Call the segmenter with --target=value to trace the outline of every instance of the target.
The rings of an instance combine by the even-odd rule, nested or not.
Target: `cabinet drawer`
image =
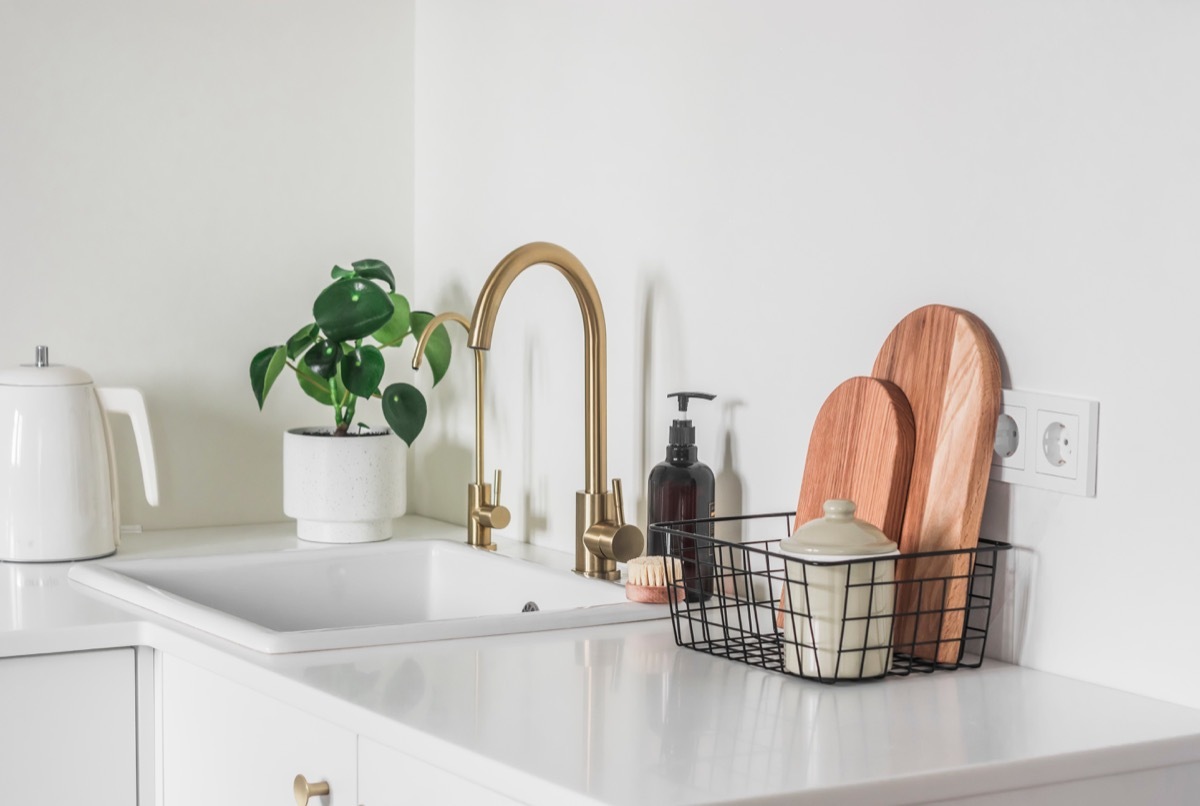
[[[387,806],[458,803],[476,806],[499,806],[518,803],[497,793],[417,760],[397,751],[361,736],[359,743],[359,791],[361,806]]]
[[[174,657],[163,656],[161,670],[161,762],[164,806],[257,806],[294,803],[291,787],[298,773],[310,782],[323,781],[329,783],[330,794],[310,799],[311,806],[354,806],[357,802],[356,735],[260,693]]]
[[[137,803],[137,753],[134,649],[120,649],[0,659],[0,764],[1,802],[15,804],[99,804],[103,806],[129,806]]]

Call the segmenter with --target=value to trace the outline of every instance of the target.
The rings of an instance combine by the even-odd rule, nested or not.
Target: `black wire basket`
[[[788,674],[829,683],[981,666],[995,585],[997,554],[1011,548],[1010,544],[983,539],[972,549],[881,555],[830,562],[781,551],[778,542],[792,533],[793,512],[653,523],[649,529],[662,537],[669,555],[679,559],[683,573],[669,583],[668,598],[676,643],[683,647]]]

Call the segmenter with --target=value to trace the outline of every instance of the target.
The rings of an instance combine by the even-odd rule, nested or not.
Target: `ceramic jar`
[[[886,537],[878,528],[854,517],[856,507],[853,501],[832,498],[823,505],[825,516],[801,526],[779,544],[781,551],[797,560],[787,559],[787,592],[783,616],[785,669],[800,676],[827,679],[851,679],[884,676],[891,664],[892,626],[895,602],[895,557],[899,554],[897,544]]]

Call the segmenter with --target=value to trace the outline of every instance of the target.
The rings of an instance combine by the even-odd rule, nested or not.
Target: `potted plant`
[[[406,512],[404,445],[410,446],[424,427],[428,406],[423,393],[410,383],[394,383],[380,390],[386,366],[383,350],[401,345],[410,335],[418,340],[433,314],[411,310],[408,299],[396,292],[393,272],[384,262],[372,259],[353,262],[349,270],[336,265],[331,271],[332,282],[319,293],[312,307],[313,321],[298,330],[284,344],[267,347],[257,353],[250,362],[250,382],[260,410],[273,385],[285,368],[293,371],[303,392],[332,410],[334,426],[290,429],[284,436],[284,513],[296,519],[299,538],[322,542],[364,542],[388,539],[392,532],[392,520]],[[450,339],[443,326],[431,335],[425,354],[436,385],[447,372],[451,355]],[[372,428],[356,421],[359,401],[378,397],[389,429]]]

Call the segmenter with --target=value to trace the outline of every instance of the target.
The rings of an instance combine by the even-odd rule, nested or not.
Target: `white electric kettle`
[[[147,502],[158,505],[157,477],[147,414],[141,392],[131,388],[96,388],[89,374],[77,368],[49,364],[47,347],[38,346],[35,363],[0,372],[0,561],[39,562],[91,559],[115,553],[119,540],[120,523],[115,462],[107,413],[118,412],[130,415],[137,443]]]

